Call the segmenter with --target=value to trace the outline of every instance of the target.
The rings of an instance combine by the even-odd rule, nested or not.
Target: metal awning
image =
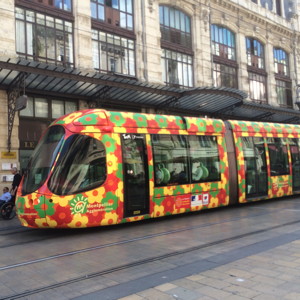
[[[168,113],[185,114],[198,116],[203,115],[214,117],[232,119],[239,119],[288,123],[300,123],[300,112],[292,109],[287,109],[249,102],[246,93],[236,89],[226,88],[206,87],[202,87],[187,89],[183,89],[156,84],[145,83],[133,79],[98,73],[93,70],[89,71],[66,68],[59,66],[17,58],[0,58],[0,89],[11,90],[16,82],[23,75],[25,79],[24,86],[27,94],[35,94],[84,100],[90,103],[94,102],[98,105],[105,104],[139,108],[144,107],[160,109]]]

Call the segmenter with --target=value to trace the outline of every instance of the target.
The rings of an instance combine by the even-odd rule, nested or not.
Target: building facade
[[[25,168],[27,161],[43,131],[55,118],[75,110],[96,106],[112,109],[118,109],[148,112],[165,112],[157,105],[152,107],[138,104],[128,107],[124,101],[120,104],[110,101],[106,97],[110,87],[101,90],[101,103],[92,101],[85,91],[89,87],[80,86],[81,92],[76,94],[69,92],[74,89],[73,85],[63,90],[63,80],[45,77],[43,81],[38,81],[41,71],[40,63],[44,65],[43,71],[50,70],[61,76],[62,69],[64,78],[82,74],[102,74],[128,82],[137,82],[165,86],[178,90],[192,90],[203,86],[241,90],[248,95],[247,101],[289,111],[298,111],[297,101],[298,73],[300,69],[299,35],[299,24],[297,2],[289,0],[160,0],[21,0],[9,1],[0,0],[1,25],[0,30],[0,55],[2,78],[0,89],[0,109],[2,117],[0,130],[1,174],[0,182],[1,186],[10,185],[11,178],[9,170],[13,165],[21,169]],[[27,108],[14,113],[13,104],[17,96],[26,94],[28,98]],[[25,70],[14,76],[22,62],[36,62]],[[15,64],[6,75],[5,65]]]

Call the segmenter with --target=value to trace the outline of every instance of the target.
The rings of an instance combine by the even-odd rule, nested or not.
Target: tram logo
[[[87,209],[88,199],[84,197],[85,196],[79,194],[76,198],[71,200],[70,202],[71,210],[72,214],[79,214],[79,213],[83,214],[87,212]]]

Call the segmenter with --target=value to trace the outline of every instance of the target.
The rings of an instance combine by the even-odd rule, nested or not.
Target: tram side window
[[[268,182],[267,175],[267,167],[265,151],[264,139],[260,137],[251,137],[241,137],[242,143],[243,151],[245,167],[246,191],[247,196],[255,195],[260,194],[267,194],[267,186]]]
[[[290,150],[291,152],[292,165],[293,185],[293,189],[299,190],[300,188],[300,140],[298,139],[289,139]]]
[[[58,195],[67,195],[89,190],[97,187],[104,183],[106,176],[106,155],[104,146],[102,142],[88,136],[80,135],[73,135],[67,139],[64,145],[60,156],[49,182],[49,189],[54,193]]]
[[[270,161],[271,176],[285,175],[289,174],[289,166],[288,157],[287,144],[286,139],[276,138],[268,138],[267,141],[269,153]]]
[[[189,136],[189,141],[191,162],[192,178],[192,182],[215,181],[220,181],[220,163],[219,154],[218,150],[217,137],[211,136]]]
[[[154,159],[155,186],[161,186],[181,184],[185,184],[189,182],[188,161],[187,148],[186,137],[181,135],[155,135],[157,134],[151,136],[152,140],[153,153]]]

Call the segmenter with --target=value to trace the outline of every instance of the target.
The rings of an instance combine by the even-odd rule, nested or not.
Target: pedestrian
[[[11,200],[12,197],[9,191],[9,188],[8,187],[4,187],[3,189],[3,193],[0,197],[0,207],[5,203]]]
[[[10,192],[10,193],[12,197],[13,202],[15,202],[16,195],[18,187],[21,181],[22,177],[18,172],[18,169],[15,167],[14,166],[11,170],[12,174],[14,175],[12,185]]]

